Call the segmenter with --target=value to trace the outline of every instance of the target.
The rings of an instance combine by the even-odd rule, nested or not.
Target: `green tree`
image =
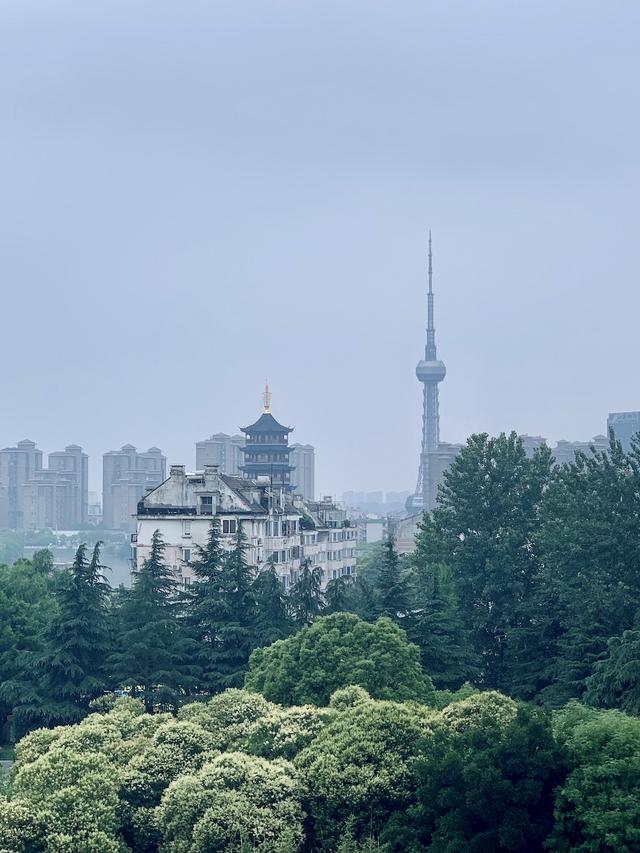
[[[592,675],[586,679],[586,691],[583,698],[587,704],[601,708],[615,708],[636,716],[640,715],[640,630],[635,630],[624,631],[621,637],[610,637],[607,646],[607,654],[605,658],[595,663]]]
[[[377,615],[386,616],[401,624],[406,622],[411,609],[411,594],[407,576],[401,569],[399,557],[395,545],[395,538],[389,534],[384,543],[374,588]]]
[[[19,737],[31,723],[31,710],[39,699],[37,682],[31,677],[34,658],[39,658],[44,652],[47,631],[57,607],[53,594],[53,581],[49,574],[49,565],[42,555],[49,552],[37,552],[32,561],[20,560],[11,567],[0,565],[0,728],[9,714],[13,714],[14,731]]]
[[[153,534],[149,556],[135,575],[132,589],[126,593],[119,614],[116,650],[111,658],[113,678],[119,685],[130,689],[132,696],[140,695],[147,710],[151,712],[158,706],[174,707],[195,681],[197,670],[192,662],[193,646],[180,616],[176,582],[164,560],[165,543],[157,529]]]
[[[411,625],[408,631],[409,638],[420,647],[422,664],[438,689],[455,690],[464,683],[477,677],[479,670],[479,661],[473,651],[460,611],[454,583],[447,567],[438,565],[421,565],[418,561],[414,584],[415,590],[414,611]],[[420,561],[419,549],[415,560]]]
[[[407,805],[411,800],[416,781],[413,770],[422,744],[428,741],[439,724],[437,711],[412,703],[403,704],[386,701],[366,701],[339,713],[294,760],[308,791],[308,802],[314,822],[313,839],[319,849],[332,849],[348,826],[354,836],[361,838],[376,833],[385,823],[392,812]]]
[[[11,565],[22,558],[24,553],[24,531],[7,529],[0,531],[0,564],[7,564]]]
[[[87,559],[87,548],[84,543],[78,547],[72,566],[57,577],[54,592],[57,608],[47,629],[43,653],[30,656],[26,664],[26,670],[34,688],[15,709],[16,716],[25,722],[52,725],[74,722],[82,718],[88,711],[90,701],[108,687],[107,659],[112,649],[112,640],[108,615],[109,587],[103,574],[103,567],[100,562],[100,541],[94,547],[91,558]]]
[[[256,646],[268,645],[287,636],[292,632],[293,626],[289,616],[287,598],[282,581],[278,577],[274,562],[269,561],[256,577],[252,586],[256,610]]]
[[[318,567],[312,567],[310,560],[306,558],[301,565],[298,577],[292,586],[289,595],[290,606],[295,622],[299,625],[309,625],[322,613],[324,606],[324,600],[321,588],[322,582],[322,570]]]
[[[216,757],[195,774],[177,780],[168,787],[158,810],[158,819],[166,848],[192,853],[207,850],[234,853],[245,849],[262,853],[295,853],[303,839],[303,814],[300,803],[300,792],[293,767],[284,760],[271,761],[237,752],[231,752]]]
[[[434,701],[435,693],[431,680],[421,670],[419,648],[407,641],[405,633],[386,617],[370,625],[351,613],[337,613],[319,619],[293,636],[262,649],[256,649],[252,654],[245,683],[246,688],[261,693],[271,701],[286,705],[299,705],[310,703],[325,706],[334,690],[351,685],[363,686],[374,698],[405,700]]]
[[[221,542],[219,517],[213,516],[211,521],[205,546],[196,546],[196,556],[190,565],[194,574],[194,581],[189,588],[186,615],[186,621],[197,644],[198,681],[206,689],[211,690],[218,680],[217,658],[218,650],[218,626],[220,615],[222,592],[222,572],[225,552]]]
[[[212,611],[211,632],[213,640],[211,652],[211,674],[210,689],[218,691],[231,687],[242,687],[250,655],[258,640],[258,617],[253,586],[254,570],[246,561],[246,537],[239,522],[233,549],[224,555],[219,578],[220,587],[217,606]]]
[[[594,665],[606,652],[608,639],[633,628],[640,605],[640,576],[636,568],[640,563],[640,451],[636,444],[628,455],[613,440],[608,453],[577,454],[575,463],[558,469],[544,496],[542,504],[539,549],[542,559],[538,588],[538,616],[535,627],[537,635],[545,639],[547,647],[542,655],[537,649],[534,657],[541,671],[538,689],[542,700],[553,707],[562,706],[570,697],[580,697]]]
[[[570,772],[565,782],[556,793],[554,829],[547,843],[547,849],[561,853],[635,853],[640,847],[640,800],[638,793],[640,782],[640,720],[617,711],[598,711],[584,707],[575,702],[554,716],[554,729],[558,740],[567,749],[570,765]]]
[[[326,603],[326,611],[328,614],[338,612],[351,610],[351,592],[352,580],[347,576],[340,576],[330,580],[327,584],[324,595]]]
[[[487,692],[448,706],[442,713],[443,726],[437,728],[423,750],[423,756],[416,769],[418,779],[416,801],[406,813],[393,816],[381,838],[389,851],[426,850],[436,853],[463,850],[473,853],[497,853],[503,851],[530,853],[542,850],[553,823],[553,791],[565,776],[561,752],[554,739],[549,718],[541,711],[511,700],[497,693]]]
[[[418,537],[418,548],[424,566],[442,564],[450,566],[463,617],[470,628],[473,647],[482,663],[481,681],[484,686],[509,689],[521,660],[529,660],[530,649],[514,641],[530,623],[535,580],[539,564],[536,550],[540,505],[552,468],[552,455],[545,445],[528,458],[521,439],[513,433],[492,438],[485,434],[471,436],[445,476],[436,508],[430,516],[426,516]]]

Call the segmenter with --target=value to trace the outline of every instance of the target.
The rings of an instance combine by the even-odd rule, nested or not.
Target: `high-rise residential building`
[[[49,528],[57,530],[73,530],[86,524],[88,517],[88,457],[79,445],[68,445],[65,450],[48,454],[48,467],[37,470],[23,486],[24,500],[23,521],[25,529],[36,529]]]
[[[135,530],[135,518],[138,503],[147,491],[158,486],[166,478],[166,459],[159,448],[153,447],[147,451],[139,453],[133,445],[127,444],[118,451],[109,451],[103,455],[103,526],[109,529],[114,529],[131,531]]]
[[[607,420],[607,426],[608,432],[612,431],[616,440],[621,442],[623,449],[628,452],[631,448],[631,442],[632,438],[637,437],[640,432],[640,412],[636,411],[634,412],[627,412],[609,413]]]
[[[557,464],[561,465],[575,462],[576,453],[581,452],[590,457],[593,448],[596,452],[607,452],[609,449],[609,441],[607,437],[603,435],[595,435],[591,441],[583,442],[562,440],[558,441],[555,447],[551,448],[551,451]]]
[[[62,451],[54,452],[48,455],[48,469],[56,472],[70,482],[69,509],[68,515],[69,529],[85,524],[88,519],[88,456],[79,445],[69,445]]]
[[[423,385],[422,439],[417,484],[414,495],[408,499],[407,508],[410,514],[433,509],[439,481],[436,468],[441,457],[433,457],[440,447],[438,385],[445,378],[446,370],[444,363],[437,358],[435,338],[432,253],[431,232],[429,232],[427,314],[426,343],[424,357],[416,367],[417,380]]]
[[[292,473],[294,469],[290,459],[290,448],[288,442],[288,437],[293,428],[281,425],[271,414],[271,395],[267,384],[263,397],[263,412],[255,423],[242,428],[245,435],[245,444],[242,450],[244,457],[240,470],[246,478],[253,479],[267,477],[274,488],[281,488],[289,492],[292,490]]]
[[[67,530],[75,529],[87,522],[88,485],[88,457],[78,445],[69,445],[62,451],[49,454],[47,468],[43,468],[41,452],[32,441],[22,440],[15,448],[6,448],[0,452],[0,490],[5,495],[0,497],[0,526],[27,529],[38,529],[47,528]]]
[[[530,458],[532,458],[535,451],[540,448],[544,444],[546,444],[546,439],[542,436],[533,436],[526,434],[518,436],[522,441],[526,455]]]
[[[290,445],[290,457],[294,470],[292,477],[295,494],[299,494],[306,500],[311,501],[315,500],[315,449],[311,444],[304,445],[298,443]]]
[[[242,449],[246,443],[243,435],[229,435],[225,433],[216,433],[209,438],[196,443],[196,470],[200,471],[204,470],[205,465],[218,465],[221,472],[234,476],[241,475],[240,467],[243,463]]]
[[[4,497],[0,496],[0,528],[22,529],[24,525],[24,486],[42,467],[42,453],[32,441],[26,439],[21,441],[14,447],[10,447],[0,450],[0,487],[4,492]]]

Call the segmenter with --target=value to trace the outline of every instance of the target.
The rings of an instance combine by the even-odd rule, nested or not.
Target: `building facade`
[[[5,495],[0,501],[0,528],[24,529],[24,486],[36,473],[42,469],[42,453],[31,440],[24,439],[14,447],[10,447],[0,450],[0,484]]]
[[[209,438],[196,443],[196,470],[200,471],[204,470],[205,465],[217,464],[221,472],[234,476],[241,476],[240,467],[243,461],[242,449],[245,443],[245,438],[241,435],[230,435],[223,433],[216,433]]]
[[[257,480],[223,474],[216,465],[207,465],[203,472],[187,473],[183,465],[171,465],[169,479],[141,498],[138,506],[136,532],[132,536],[132,563],[139,569],[149,554],[153,532],[159,530],[166,544],[165,558],[177,579],[186,587],[192,582],[193,572],[190,563],[197,553],[197,547],[206,544],[212,518],[218,517],[224,547],[231,550],[239,525],[247,537],[247,561],[258,571],[271,561],[274,565],[285,589],[296,581],[302,561],[308,559],[322,571],[324,584],[334,577],[355,574],[356,529],[348,526],[347,514],[326,498],[322,502],[306,504],[300,496],[292,498],[285,488],[275,489],[265,475]]]
[[[608,433],[613,432],[614,438],[621,443],[624,450],[628,452],[631,448],[631,442],[632,438],[637,437],[640,432],[640,412],[627,412],[609,413],[607,420],[607,429]]]
[[[130,531],[135,530],[135,519],[138,503],[147,490],[155,488],[166,478],[166,459],[159,448],[153,447],[147,451],[139,453],[133,445],[127,444],[118,451],[110,451],[103,455],[103,499],[102,503],[103,525],[108,529]]]
[[[296,444],[290,445],[290,457],[291,463],[294,469],[292,477],[294,482],[293,490],[296,494],[300,494],[305,500],[310,501],[315,500],[315,448],[311,445]]]
[[[68,445],[65,450],[48,454],[48,468],[40,468],[23,486],[24,503],[23,523],[26,529],[76,530],[88,522],[88,457],[79,445]]]
[[[556,444],[551,450],[557,465],[568,464],[575,462],[576,453],[581,452],[590,457],[593,448],[596,452],[607,452],[609,449],[609,441],[607,437],[603,435],[595,435],[592,440],[587,442],[560,440]]]

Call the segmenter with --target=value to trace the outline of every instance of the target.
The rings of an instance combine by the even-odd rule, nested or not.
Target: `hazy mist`
[[[560,2],[194,2],[37,2],[6,0],[0,4],[0,447],[29,436],[46,452],[77,442],[92,456],[92,488],[99,487],[101,453],[130,441],[142,449],[158,444],[172,461],[195,465],[194,441],[256,419],[265,378],[272,386],[274,415],[296,428],[291,440],[316,444],[319,491],[340,495],[343,489],[412,489],[417,471],[422,392],[413,372],[424,346],[427,229],[433,228],[438,352],[449,372],[440,389],[441,439],[462,442],[470,432],[511,430],[582,441],[603,430],[608,411],[640,408],[638,375],[640,130],[638,104],[640,5],[616,0]]]

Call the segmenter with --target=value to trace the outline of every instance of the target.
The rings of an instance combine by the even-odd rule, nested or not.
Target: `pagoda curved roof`
[[[241,427],[242,431],[246,433],[260,432],[269,433],[276,433],[278,432],[287,433],[291,432],[293,428],[284,426],[278,422],[271,413],[263,413],[255,423],[249,426]]]

